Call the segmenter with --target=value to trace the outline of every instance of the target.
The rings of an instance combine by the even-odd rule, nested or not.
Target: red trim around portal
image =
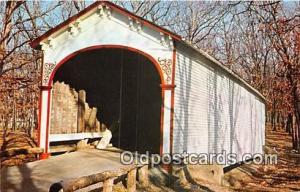
[[[49,81],[47,86],[43,86],[44,88],[48,88],[50,87],[48,95],[48,103],[47,118],[46,143],[47,145],[45,151],[47,154],[48,150],[48,141],[49,125],[50,111],[51,87],[53,79],[55,75],[55,74],[60,67],[61,66],[69,60],[79,54],[87,51],[99,49],[123,49],[138,53],[142,55],[151,61],[154,65],[158,72],[161,80],[162,93],[161,106],[161,120],[160,131],[161,135],[160,142],[160,153],[162,156],[163,148],[163,135],[164,115],[164,102],[165,88],[163,87],[169,87],[166,85],[164,85],[164,79],[162,70],[160,67],[159,63],[150,55],[140,50],[134,48],[121,45],[94,45],[96,46],[87,47],[70,54],[60,61],[55,67],[50,76]]]
[[[163,84],[164,86],[164,80],[163,73],[158,62],[150,55],[138,49],[131,47],[120,45],[97,45],[85,48],[84,48],[74,52],[67,56],[58,63],[51,74],[49,79],[48,86],[51,86],[54,76],[59,67],[65,63],[65,62],[79,54],[87,51],[99,49],[123,49],[138,53],[144,56],[152,62],[156,68],[160,76],[162,86]]]
[[[38,119],[38,126],[37,141],[38,147],[42,147],[40,145],[40,138],[41,124],[41,118],[42,104],[42,90],[40,90],[39,107],[38,105],[39,110]]]
[[[52,89],[52,86],[40,86],[40,88],[39,86],[40,90],[47,90]]]
[[[123,8],[113,3],[106,1],[96,1],[96,2],[86,8],[70,18],[51,29],[42,35],[31,42],[30,45],[32,48],[39,49],[40,42],[47,38],[56,32],[66,27],[74,21],[76,20],[85,14],[95,9],[100,5],[104,5],[103,4],[108,6],[112,9],[120,13],[133,18],[140,22],[141,24],[149,27],[153,29],[171,36],[173,38],[177,40],[181,40],[180,36],[170,31],[151,22],[130,12]]]
[[[51,89],[48,89],[48,95],[47,110],[47,117],[46,128],[47,126],[46,133],[46,138],[45,142],[46,144],[45,151],[43,152],[48,153],[49,139],[49,132],[50,116],[50,109],[51,101],[50,103],[51,99]]]
[[[175,92],[174,88],[176,87],[175,82],[175,73],[176,57],[176,45],[174,41],[173,57],[172,70],[172,86],[173,88],[171,90],[171,104],[170,121],[170,152],[172,155],[173,151],[173,138],[174,122],[174,108],[175,96]]]
[[[164,120],[164,105],[165,95],[165,91],[166,90],[162,89],[162,93],[161,108],[161,123],[160,127],[161,125],[160,130],[160,155],[163,155],[163,136]]]
[[[47,159],[50,155],[50,153],[48,153],[49,137],[49,130],[50,118],[50,114],[51,96],[51,86],[41,86],[40,89],[41,89],[40,92],[39,111],[38,135],[38,147],[43,147],[45,146],[41,146],[40,139],[41,123],[42,105],[42,95],[43,91],[47,91],[48,93],[48,95],[47,100],[48,98],[47,105],[47,109],[46,132],[45,144],[46,144],[44,151],[39,157],[41,159]]]
[[[41,121],[42,105],[42,89],[40,89],[40,93],[39,104],[38,108],[39,110],[38,125],[38,133],[37,138],[38,136],[38,142],[37,140],[38,147],[42,147],[40,145],[40,137],[41,125]],[[42,56],[42,63],[41,70],[40,81],[42,85],[43,77],[43,69],[44,57],[44,53]],[[42,87],[43,86],[39,87],[42,88]]]
[[[48,153],[41,153],[39,158],[42,160],[45,159],[49,158],[50,154]]]
[[[163,90],[172,90],[177,86],[173,84],[168,84],[166,85],[160,85]]]

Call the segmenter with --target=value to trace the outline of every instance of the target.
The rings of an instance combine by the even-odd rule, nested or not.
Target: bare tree
[[[28,1],[0,1],[0,18],[2,22],[0,24],[0,90],[0,129],[5,131],[9,129],[26,131],[31,136],[33,129],[37,128],[38,104],[41,64],[41,53],[30,48],[29,42],[62,21],[62,17],[55,18],[57,12],[65,12],[63,9],[70,2],[50,2]],[[71,15],[86,6],[84,2],[72,2],[71,6],[75,7],[75,11],[69,14]],[[5,142],[5,133],[3,135]]]
[[[143,18],[144,18],[161,25],[162,26],[167,27],[171,24],[167,22],[169,17],[169,16],[173,10],[178,4],[177,2],[167,1],[114,1],[114,4],[115,3],[126,9]]]

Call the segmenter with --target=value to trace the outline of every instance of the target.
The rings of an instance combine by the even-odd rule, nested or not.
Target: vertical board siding
[[[193,59],[182,51],[177,50],[177,58],[175,80],[176,87],[175,92],[173,148],[174,153],[181,153],[185,151],[189,153],[220,153],[224,150],[228,153],[236,153],[238,156],[238,160],[242,160],[242,155],[246,153],[262,153],[262,147],[264,144],[265,114],[265,106],[255,95],[245,88],[223,71],[209,66]]]

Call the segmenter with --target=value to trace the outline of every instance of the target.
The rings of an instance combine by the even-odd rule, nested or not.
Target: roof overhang
[[[130,17],[140,22],[142,25],[147,26],[152,29],[165,34],[172,37],[175,40],[180,41],[182,37],[178,35],[147,20],[134,14],[123,8],[117,5],[107,1],[97,1],[75,15],[51,29],[42,35],[31,42],[30,41],[30,46],[35,49],[41,49],[41,42],[62,31],[69,27],[69,25],[76,21],[77,20],[87,16],[93,13],[97,10],[99,6],[105,6],[112,10],[124,15],[128,17]]]

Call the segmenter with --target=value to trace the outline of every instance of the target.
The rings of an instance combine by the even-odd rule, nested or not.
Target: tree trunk
[[[291,126],[292,130],[292,139],[293,149],[296,149],[296,143],[298,142],[297,139],[297,131],[295,125],[295,119],[293,115],[292,122],[292,128]]]
[[[288,132],[291,136],[292,125],[293,121],[293,117],[291,113],[288,113],[286,124],[286,132]]]
[[[295,146],[296,144],[295,149],[300,153],[300,106],[297,107],[299,107],[296,111],[295,109],[295,125],[294,130],[295,128],[296,135],[295,135],[296,137]]]
[[[292,89],[294,104],[293,102],[294,107],[295,117],[295,127],[294,127],[296,134],[295,148],[300,154],[300,90],[298,91],[297,87],[297,83],[293,89]]]
[[[275,131],[276,131],[276,121],[275,123],[276,117],[275,104],[273,104],[273,107],[271,116],[271,120],[272,130]]]
[[[276,131],[276,101],[277,100],[273,99],[271,113],[271,122],[272,130],[275,131]]]

